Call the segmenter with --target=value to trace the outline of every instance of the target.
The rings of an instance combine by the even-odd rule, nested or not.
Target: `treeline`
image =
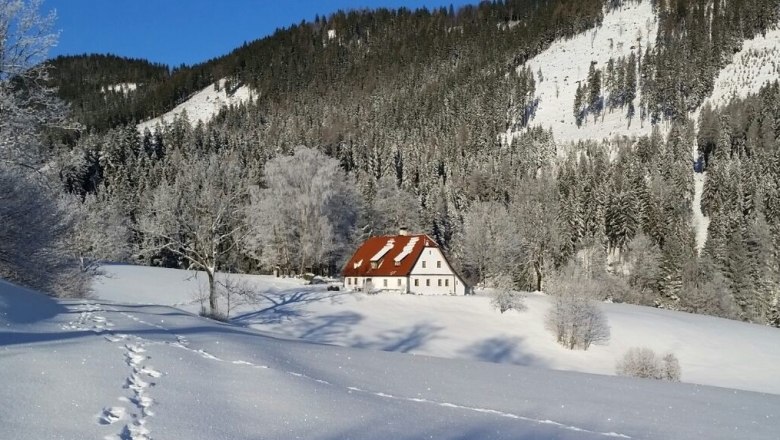
[[[709,242],[699,258],[691,221],[693,199],[692,146],[698,142],[711,168],[719,160],[705,152],[716,152],[722,115],[703,110],[698,138],[689,119],[673,115],[671,132],[611,145],[586,143],[561,153],[552,132],[526,125],[533,124],[535,73],[516,67],[558,38],[572,35],[600,21],[603,2],[529,1],[482,4],[457,11],[384,11],[341,13],[283,30],[267,39],[247,45],[225,59],[244,60],[230,67],[216,59],[220,76],[205,74],[195,82],[229,76],[233,82],[251,83],[261,92],[257,101],[224,111],[208,124],[190,125],[185,115],[166,126],[139,134],[133,124],[84,133],[74,145],[52,145],[60,151],[57,167],[67,190],[84,200],[84,218],[113,231],[117,246],[106,246],[92,227],[85,227],[79,253],[86,258],[129,259],[149,264],[252,272],[278,269],[291,273],[313,272],[336,273],[353,246],[368,236],[393,232],[401,224],[432,235],[452,257],[473,284],[493,285],[508,278],[517,289],[543,289],[553,274],[571,269],[604,287],[600,298],[776,324],[777,293],[762,283],[743,289],[744,277],[768,277],[754,257],[746,258],[747,272],[728,265],[731,258],[707,259]],[[218,260],[194,264],[186,252],[193,243],[215,243],[174,220],[208,218],[209,207],[184,203],[226,188],[239,193],[228,211],[247,216],[218,228]],[[587,104],[629,105],[634,64],[631,59],[617,60],[603,76],[594,67],[589,87],[609,90],[616,98],[598,102],[603,93],[587,92]],[[745,121],[746,133],[762,133],[761,149],[777,152],[777,120],[750,129],[756,118],[732,119]],[[732,110],[736,115],[758,106],[754,97]],[[511,141],[503,136],[508,128],[525,128],[522,134]],[[637,90],[645,64],[636,54]],[[755,240],[747,233],[744,247],[751,250]],[[234,182],[201,177],[233,176]],[[247,236],[246,226],[263,230]],[[308,213],[315,222],[307,223],[300,213]],[[161,209],[181,214],[163,217]],[[777,116],[776,106],[766,111]]]
[[[558,38],[572,35],[598,23],[602,14],[603,0],[508,0],[463,7],[457,10],[452,8],[343,11],[281,29],[269,37],[246,44],[227,55],[197,65],[169,68],[143,61],[101,55],[67,56],[53,60],[52,85],[60,88],[61,96],[73,104],[74,116],[90,128],[98,131],[159,116],[196,92],[225,77],[236,84],[247,84],[262,92],[269,102],[288,101],[301,102],[301,93],[326,94],[341,84],[339,94],[356,91],[362,96],[386,85],[387,80],[395,85],[408,78],[405,87],[423,87],[429,76],[446,75],[450,87],[457,88],[463,76],[486,75],[485,80],[508,72]],[[139,89],[125,96],[115,95],[108,96],[100,91],[101,86],[128,82],[139,83]]]

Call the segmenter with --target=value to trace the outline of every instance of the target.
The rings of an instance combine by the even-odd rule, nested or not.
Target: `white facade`
[[[457,275],[451,267],[440,249],[436,247],[425,247],[411,271],[410,276],[410,293],[443,295],[447,294],[454,295],[464,295],[466,292],[466,287],[463,282]]]
[[[463,282],[450,266],[440,249],[433,247],[425,247],[408,276],[389,277],[385,276],[371,277],[345,277],[344,282],[345,290],[362,291],[392,291],[404,293],[435,295],[466,295],[466,287]]]

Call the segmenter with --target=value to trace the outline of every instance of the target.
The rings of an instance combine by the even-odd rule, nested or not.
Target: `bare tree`
[[[189,268],[204,271],[208,277],[209,291],[209,312],[213,315],[218,315],[218,294],[215,278],[216,274],[231,252],[246,234],[247,224],[244,220],[244,206],[248,194],[244,170],[235,154],[229,153],[213,154],[205,158],[190,158],[177,165],[178,171],[172,183],[164,182],[154,190],[149,206],[144,209],[138,221],[139,232],[143,237],[143,245],[140,254],[147,257],[156,252],[165,250],[178,256],[188,263]]]
[[[599,287],[597,283],[583,276],[577,268],[571,266],[562,271],[549,287],[548,292],[552,297],[552,305],[546,317],[546,326],[555,336],[557,341],[566,348],[587,350],[593,343],[606,343],[610,337],[610,329],[606,317],[595,300]]]

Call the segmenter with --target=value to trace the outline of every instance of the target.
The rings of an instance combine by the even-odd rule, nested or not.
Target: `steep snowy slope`
[[[660,353],[672,352],[679,358],[682,368],[682,381],[687,382],[780,394],[776,365],[780,365],[780,330],[767,327],[710,317],[621,304],[603,304],[613,335],[607,345],[593,347],[585,352],[567,350],[559,346],[544,326],[544,317],[549,305],[548,298],[540,293],[527,298],[528,311],[501,314],[490,306],[488,298],[477,296],[462,297],[398,295],[392,294],[371,296],[341,292],[327,292],[323,286],[303,286],[300,281],[262,276],[239,276],[260,295],[257,301],[232,311],[233,322],[271,333],[315,342],[376,350],[394,351],[432,356],[523,365],[554,369],[613,375],[616,363],[631,346],[646,346]],[[132,266],[110,266],[110,276],[95,284],[96,295],[101,298],[121,302],[148,303],[177,306],[192,312],[198,312],[197,291],[204,288],[205,278],[195,279],[192,272]]]
[[[590,139],[597,140],[612,139],[616,136],[650,134],[651,124],[639,120],[638,115],[631,119],[626,118],[626,109],[605,110],[596,121],[592,115],[579,128],[576,123],[573,107],[578,82],[586,80],[591,62],[597,62],[596,67],[604,69],[611,57],[616,61],[621,57],[628,57],[632,51],[637,54],[642,50],[655,43],[658,23],[649,0],[638,3],[629,1],[619,8],[605,13],[602,25],[567,40],[556,41],[546,50],[526,63],[523,67],[530,67],[536,80],[538,107],[530,125],[541,125],[546,128],[552,128],[557,142],[566,142]],[[637,108],[640,99],[638,95],[634,102]]]
[[[765,36],[760,35],[743,43],[742,49],[733,56],[731,63],[721,70],[715,82],[713,92],[706,102],[715,107],[726,105],[734,97],[744,97],[750,94],[756,94],[765,83],[780,80],[780,29],[776,28],[767,32]]]
[[[219,438],[242,439],[518,439],[525,438],[568,439],[633,438],[639,439],[746,438],[759,440],[775,438],[780,406],[780,396],[699,386],[561,372],[526,367],[471,362],[338,347],[271,338],[251,330],[214,323],[170,307],[120,304],[102,301],[58,301],[0,282],[0,386],[4,398],[0,400],[0,437],[11,439],[121,439],[125,440]]]
[[[198,92],[186,101],[180,104],[170,111],[159,117],[148,120],[138,124],[138,130],[142,132],[148,127],[152,131],[157,124],[169,123],[173,121],[176,116],[181,114],[186,111],[187,117],[191,124],[195,125],[199,121],[206,123],[212,119],[222,108],[247,102],[253,99],[253,92],[248,86],[244,85],[240,86],[232,93],[225,89],[225,78],[219,81],[219,91],[214,90],[213,84]]]

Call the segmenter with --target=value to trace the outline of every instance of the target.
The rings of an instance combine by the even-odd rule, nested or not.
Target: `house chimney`
[[[399,228],[399,235],[402,236],[406,236],[408,235],[408,231],[407,227],[403,226]]]

